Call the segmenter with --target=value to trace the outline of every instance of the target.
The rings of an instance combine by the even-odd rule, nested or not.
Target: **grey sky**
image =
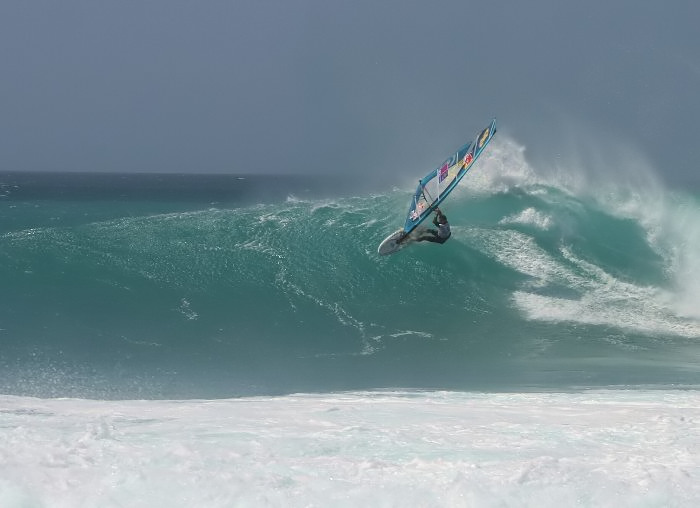
[[[595,150],[596,143],[621,142],[649,157],[659,172],[683,179],[697,173],[700,72],[700,3],[693,0],[656,2],[642,0],[489,2],[481,1],[275,0],[185,1],[181,0],[63,1],[5,0],[0,5],[0,170],[184,171],[189,172],[343,172],[424,171],[471,136],[496,115],[501,131],[525,145],[532,159],[550,161],[575,134],[584,133],[581,150]]]

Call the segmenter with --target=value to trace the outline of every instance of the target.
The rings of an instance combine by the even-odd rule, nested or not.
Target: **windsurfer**
[[[437,228],[437,230],[433,229],[429,229],[423,232],[415,241],[427,241],[441,244],[447,241],[451,235],[450,227],[446,217],[439,208],[436,208],[434,217],[432,222]]]

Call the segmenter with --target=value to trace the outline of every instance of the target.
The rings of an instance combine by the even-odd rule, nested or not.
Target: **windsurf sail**
[[[490,125],[482,130],[473,141],[466,144],[460,148],[437,167],[420,180],[417,188],[412,198],[403,231],[407,234],[412,231],[435,210],[456,186],[474,164],[481,153],[492,138],[496,131],[496,121],[494,118]]]

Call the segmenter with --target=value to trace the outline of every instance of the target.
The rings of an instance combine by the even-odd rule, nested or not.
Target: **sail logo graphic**
[[[473,155],[471,151],[470,150],[465,156],[462,161],[462,168],[465,169],[473,162]]]
[[[440,183],[447,178],[449,170],[449,167],[447,163],[446,163],[440,168],[439,173],[439,183]]]
[[[414,221],[418,219],[419,219],[420,215],[424,212],[426,207],[426,203],[423,201],[419,201],[421,202],[418,202],[415,209],[411,211],[409,217]]]
[[[489,136],[490,130],[490,128],[486,128],[482,133],[480,136],[478,144],[478,148],[482,148],[484,145]]]

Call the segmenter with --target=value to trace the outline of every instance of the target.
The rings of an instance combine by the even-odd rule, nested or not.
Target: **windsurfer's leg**
[[[428,229],[419,237],[418,237],[416,241],[422,241],[437,242],[441,241],[439,239],[437,230],[429,229]]]
[[[452,235],[442,238],[438,236],[436,238],[435,242],[442,244],[446,242],[450,237]]]

